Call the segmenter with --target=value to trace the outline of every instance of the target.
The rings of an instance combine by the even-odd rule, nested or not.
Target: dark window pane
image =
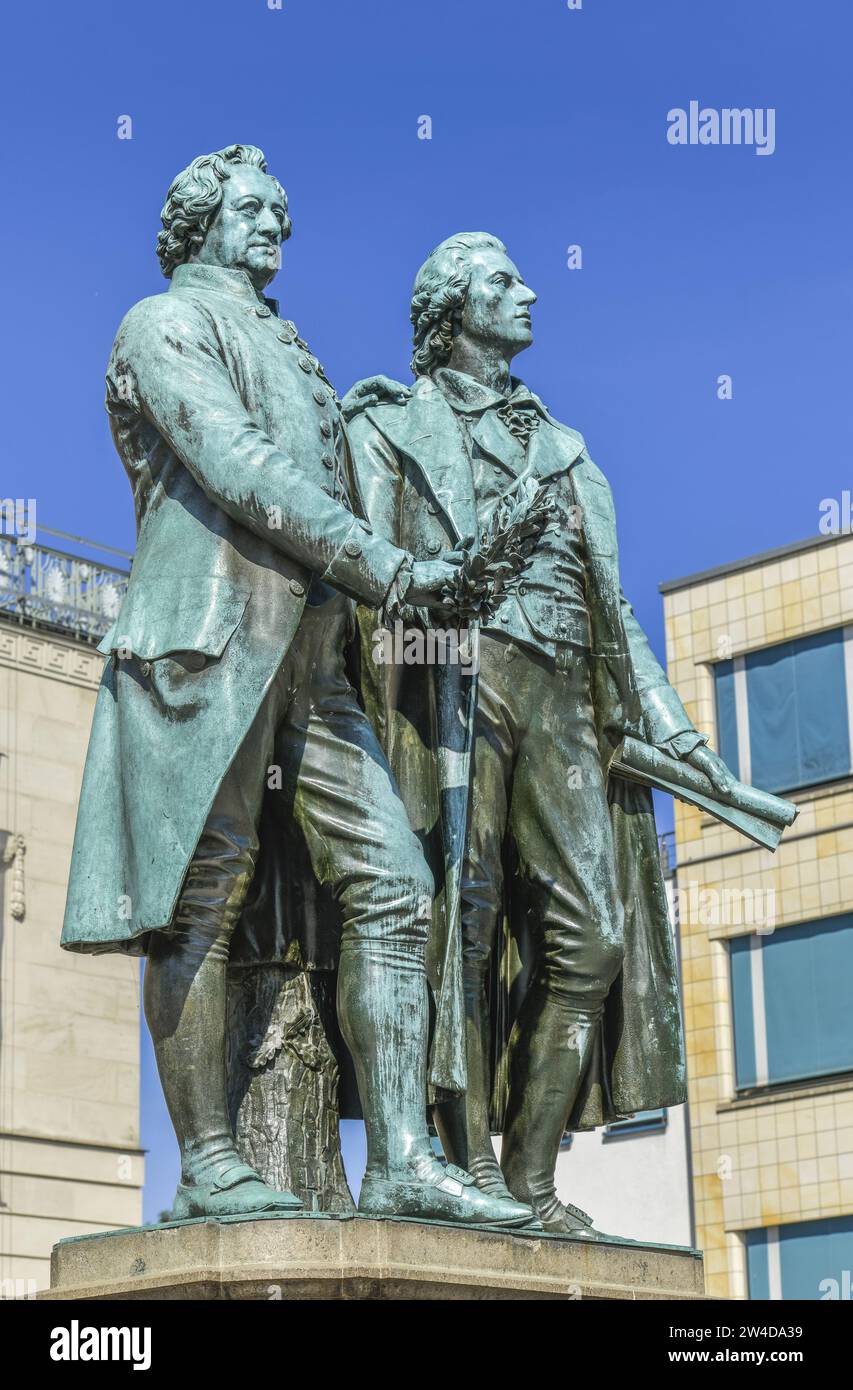
[[[844,660],[843,630],[837,629],[749,654],[746,658],[747,693],[752,783],[771,792],[790,789],[847,775],[851,768],[850,746]]]
[[[734,675],[734,661],[725,661],[717,664],[714,669],[716,688],[718,747],[719,754],[736,776],[740,777],[735,700]]]
[[[853,915],[847,914],[778,930],[764,937],[745,936],[732,939],[730,946],[731,979],[737,1086],[745,1089],[760,1084],[776,1084],[853,1071],[853,1029],[850,1025],[850,1000],[853,981]],[[761,1055],[766,1055],[766,1076],[757,1074],[756,1037],[763,1043]],[[763,1015],[756,1017],[756,1006],[760,1012],[763,999]]]

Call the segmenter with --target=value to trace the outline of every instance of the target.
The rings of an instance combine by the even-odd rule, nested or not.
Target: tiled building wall
[[[801,812],[775,854],[755,847],[695,809],[676,803],[676,830],[697,1245],[705,1251],[707,1288],[712,1295],[746,1297],[746,1254],[740,1232],[761,1227],[853,1213],[853,1084],[841,1077],[738,1099],[735,1094],[731,988],[726,938],[746,933],[769,912],[777,927],[853,910],[853,783],[852,779],[792,794]],[[668,674],[697,726],[716,740],[713,663],[782,641],[853,622],[853,537],[814,542],[814,547],[665,594]]]

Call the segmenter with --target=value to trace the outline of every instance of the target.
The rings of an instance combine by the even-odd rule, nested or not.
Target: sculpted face
[[[222,187],[223,199],[201,247],[191,259],[197,263],[244,270],[250,277],[257,290],[262,291],[273,278],[280,266],[280,247],[285,224],[286,210],[280,192],[273,179],[252,166],[237,164]]]
[[[461,333],[470,343],[498,349],[508,358],[528,347],[533,341],[530,307],[538,297],[524,282],[517,268],[504,252],[488,247],[470,252],[470,284],[460,321]]]

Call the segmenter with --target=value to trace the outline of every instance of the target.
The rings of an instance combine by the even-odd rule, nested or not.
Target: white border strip
[[[739,770],[739,780],[751,784],[751,765],[749,715],[747,691],[747,676],[744,656],[737,656],[733,662],[733,672]]]
[[[781,1259],[778,1226],[767,1227],[768,1292],[771,1301],[783,1301],[781,1268]]]
[[[761,934],[754,933],[750,940],[751,987],[756,1078],[756,1085],[768,1085],[769,1071],[766,1030],[764,977],[762,948],[763,942]]]

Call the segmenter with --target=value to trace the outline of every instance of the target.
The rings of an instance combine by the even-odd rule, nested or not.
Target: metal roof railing
[[[0,617],[53,630],[88,641],[98,642],[117,617],[128,583],[129,571],[108,566],[89,559],[9,536],[0,536]]]

